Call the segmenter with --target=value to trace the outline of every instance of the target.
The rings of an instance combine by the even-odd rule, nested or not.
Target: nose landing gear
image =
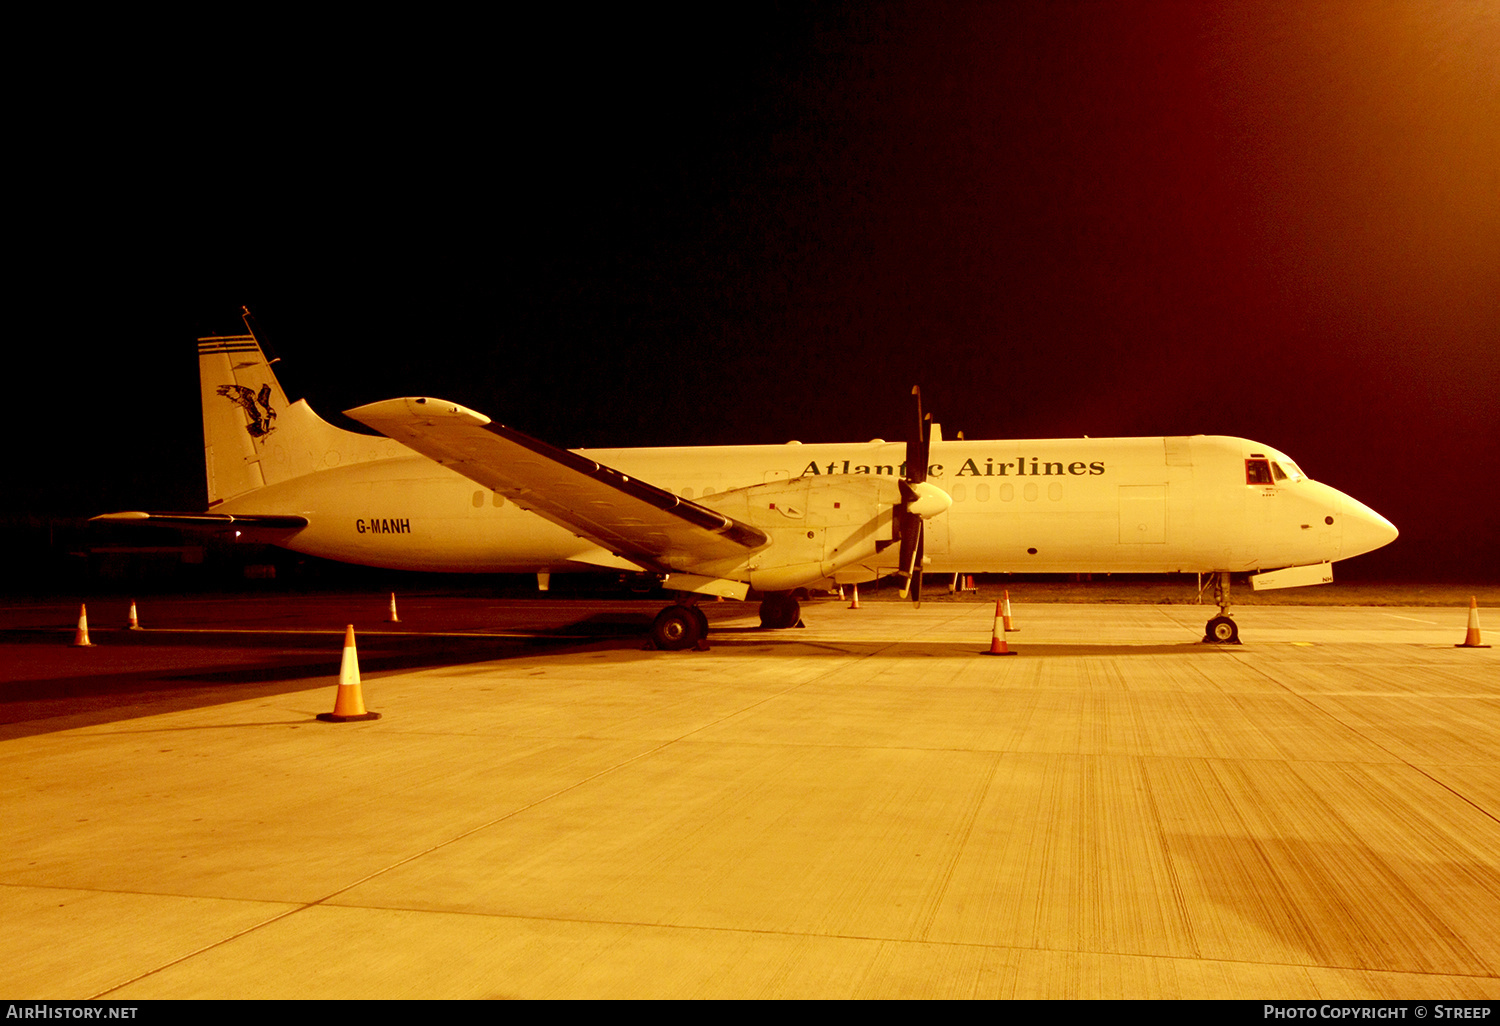
[[[1213,572],[1214,599],[1219,608],[1219,615],[1207,621],[1203,642],[1214,644],[1240,644],[1237,625],[1230,615],[1230,573],[1226,571]]]
[[[1207,643],[1224,644],[1239,644],[1237,624],[1228,615],[1214,617],[1206,623],[1206,632],[1203,640]]]

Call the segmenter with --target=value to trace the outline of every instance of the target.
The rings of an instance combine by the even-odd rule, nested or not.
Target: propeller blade
[[[926,480],[929,460],[931,428],[930,416],[924,417],[922,409],[920,386],[913,386],[912,393],[916,401],[916,418],[915,433],[908,439],[906,467],[906,480],[916,484]]]
[[[920,606],[922,594],[922,584],[923,574],[922,565],[924,553],[925,533],[925,522],[919,529],[914,561],[910,573],[910,597],[915,605]]]
[[[920,603],[923,544],[925,531],[923,517],[912,508],[921,498],[920,490],[914,487],[926,482],[930,452],[931,428],[930,416],[923,416],[920,387],[914,385],[911,393],[916,403],[915,433],[908,438],[904,479],[899,482],[902,502],[895,512],[900,538],[899,560],[897,573],[903,579],[901,598],[911,597],[914,602]]]
[[[924,529],[923,520],[918,516],[907,514],[908,522],[904,520],[902,527],[902,540],[898,573],[903,580],[900,595],[903,599],[911,596],[914,585],[919,596]]]

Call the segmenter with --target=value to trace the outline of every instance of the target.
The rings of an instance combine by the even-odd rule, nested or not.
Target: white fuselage
[[[1322,563],[1356,555],[1388,543],[1397,533],[1388,521],[1352,498],[1300,474],[1287,457],[1257,442],[1222,436],[977,441],[933,441],[927,479],[951,495],[952,506],[926,523],[925,569],[937,572],[1119,572],[1242,571]],[[340,434],[361,440],[357,463],[336,452],[300,454],[310,471],[220,503],[216,513],[301,513],[309,526],[277,543],[294,550],[347,562],[409,570],[485,572],[561,572],[633,565],[391,440]],[[587,450],[589,458],[706,506],[726,491],[801,477],[848,475],[902,476],[905,444],[861,443]],[[866,580],[895,568],[893,547],[838,574],[838,580]]]

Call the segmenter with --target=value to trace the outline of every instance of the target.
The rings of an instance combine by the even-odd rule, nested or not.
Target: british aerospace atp
[[[923,572],[1211,573],[1219,612],[1205,624],[1206,642],[1238,642],[1229,596],[1230,573],[1248,573],[1255,589],[1327,583],[1334,563],[1394,541],[1397,528],[1363,503],[1305,475],[1287,455],[1257,441],[1213,435],[1015,440],[950,440],[918,409],[908,442],[884,442],[574,450],[557,449],[453,402],[427,397],[395,398],[346,411],[380,436],[344,431],[322,420],[302,399],[290,404],[253,331],[198,340],[209,510],[199,513],[113,513],[97,519],[239,530],[293,551],[368,566],[417,571],[559,573],[611,570],[650,574],[679,596],[654,619],[652,641],[662,650],[701,647],[709,626],[696,601],[706,595],[743,600],[754,589],[763,626],[784,629],[800,622],[799,593],[897,574],[909,596],[920,601]]]

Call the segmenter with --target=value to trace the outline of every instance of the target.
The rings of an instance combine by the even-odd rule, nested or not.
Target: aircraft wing
[[[737,562],[771,543],[763,531],[573,452],[552,447],[461,406],[432,398],[399,398],[347,410],[345,414],[425,456],[502,495],[524,508],[645,568],[663,572],[688,572],[733,559]]]

